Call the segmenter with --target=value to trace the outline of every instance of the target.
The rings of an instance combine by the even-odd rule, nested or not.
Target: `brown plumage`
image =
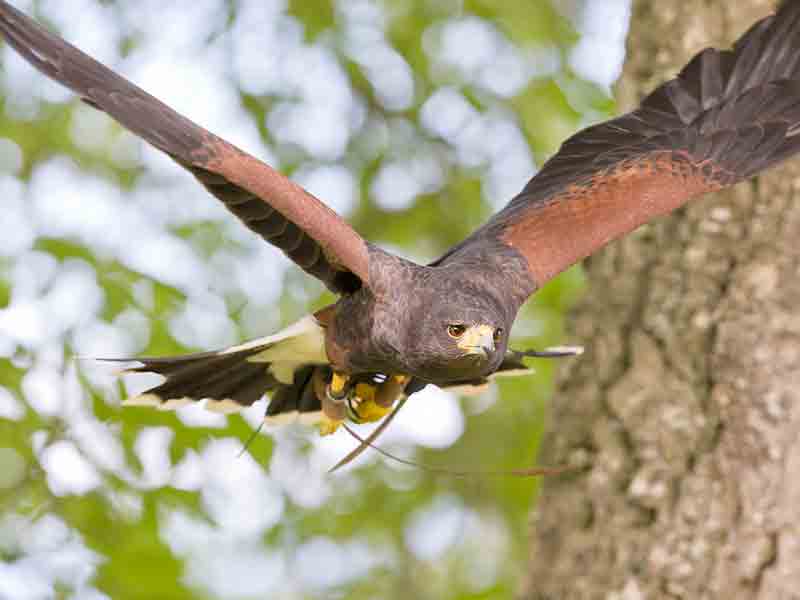
[[[366,243],[349,225],[319,200],[272,168],[185,118],[149,94],[46,30],[3,1],[0,5],[0,28],[7,42],[40,71],[70,88],[86,103],[105,112],[134,133],[164,152],[195,175],[201,183],[252,230],[282,250],[303,269],[322,280],[333,292],[348,292],[361,285],[356,279],[365,280],[368,272]]]
[[[537,288],[563,270],[625,233],[686,203],[690,199],[744,180],[800,151],[800,137],[795,135],[800,124],[800,1],[787,0],[777,13],[756,23],[728,50],[706,49],[696,55],[677,77],[663,84],[646,97],[636,110],[617,118],[588,128],[570,137],[515,199],[463,242],[436,262],[443,265],[454,256],[466,257],[477,254],[482,240],[497,239],[522,252]]]
[[[38,25],[0,0],[0,34],[36,68],[77,92],[83,100],[105,112],[187,168],[244,223],[341,296],[335,304],[273,336],[217,352],[162,359],[142,359],[136,370],[160,373],[167,379],[141,398],[163,407],[177,400],[209,398],[219,410],[250,404],[265,391],[273,392],[268,415],[321,413],[334,422],[346,416],[380,418],[395,395],[410,394],[428,382],[443,386],[480,385],[496,374],[524,369],[520,354],[508,349],[508,334],[521,304],[546,281],[610,241],[700,195],[744,180],[800,151],[800,15],[800,0],[785,1],[776,15],[760,20],[727,51],[708,49],[698,54],[676,77],[657,88],[635,111],[576,133],[508,205],[462,242],[428,266],[416,265],[371,246],[330,209],[273,169],[190,121]]]
[[[611,240],[656,217],[668,213],[685,203],[688,198],[724,187],[717,177],[724,178],[724,173],[717,174],[715,165],[709,164],[709,175],[702,173],[702,168],[688,156],[676,156],[673,152],[660,151],[651,155],[623,162],[595,175],[583,185],[572,184],[549,200],[546,205],[529,207],[504,227],[499,239],[518,250],[526,257],[530,274],[536,282],[546,282],[564,269],[584,258]]]

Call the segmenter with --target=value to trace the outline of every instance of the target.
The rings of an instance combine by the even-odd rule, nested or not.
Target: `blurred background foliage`
[[[7,47],[0,49],[0,581],[0,598],[504,598],[512,595],[526,558],[526,519],[536,495],[536,479],[449,476],[389,463],[371,451],[345,471],[329,476],[324,472],[355,444],[344,431],[323,439],[299,426],[262,433],[240,457],[238,453],[263,414],[264,401],[243,416],[221,417],[190,408],[173,413],[119,408],[120,398],[150,382],[116,377],[110,369],[79,357],[171,354],[216,347],[272,332],[333,299],[331,295],[234,221],[180,169],[28,67]],[[546,0],[211,0],[179,1],[43,0],[12,2],[183,112],[289,174],[343,214],[370,240],[418,261],[432,260],[511,198],[568,134],[613,112],[608,88],[620,68],[628,12],[626,0],[572,1],[553,6]],[[536,376],[504,381],[480,397],[459,399],[431,388],[412,398],[381,443],[406,458],[453,469],[496,470],[534,465],[554,364],[539,361]],[[563,312],[582,292],[581,272],[573,269],[542,290],[524,307],[514,331],[516,348],[539,347],[564,342]]]

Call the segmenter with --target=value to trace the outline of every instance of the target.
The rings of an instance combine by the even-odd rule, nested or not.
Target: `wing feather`
[[[717,190],[752,176],[800,151],[800,37],[800,0],[784,2],[777,14],[757,22],[727,52],[708,48],[696,55],[677,77],[656,88],[634,112],[588,128],[569,138],[515,199],[473,234],[432,264],[441,265],[451,262],[475,260],[497,245],[521,254],[528,269],[509,269],[514,285],[532,292],[552,277],[614,239],[704,193]]]
[[[5,2],[0,0],[0,33],[26,60],[43,73],[73,90],[88,104],[105,112],[133,132],[167,154],[191,172],[215,196],[249,228],[283,251],[303,269],[321,280],[334,292],[349,293],[368,282],[369,256],[367,244],[343,219],[312,195],[267,165],[199,126],[44,28]]]

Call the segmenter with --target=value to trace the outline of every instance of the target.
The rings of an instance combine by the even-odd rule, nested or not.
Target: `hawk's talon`
[[[336,431],[343,422],[342,420],[338,419],[333,419],[323,414],[322,418],[318,424],[319,432],[320,436],[324,436],[332,434]]]
[[[373,422],[383,418],[390,410],[392,403],[387,406],[383,406],[379,401],[378,396],[378,390],[380,386],[377,386],[366,383],[360,383],[355,386],[354,392],[349,395],[347,403],[347,409],[348,417],[355,423]]]
[[[363,422],[358,410],[360,402],[352,395],[347,398],[346,407],[346,413],[348,417],[351,422],[359,424]]]
[[[349,377],[348,375],[340,373],[334,371],[332,375],[331,381],[326,388],[326,394],[329,399],[335,402],[343,402],[347,397]]]
[[[323,379],[315,380],[316,390],[322,404],[324,419],[320,424],[320,435],[332,434],[345,419],[357,424],[378,421],[389,413],[407,380],[407,376],[387,377],[385,381],[377,384],[363,381],[351,385],[350,376],[334,372],[329,383],[325,383]]]
[[[365,401],[358,407],[357,414],[360,420],[357,422],[372,422],[380,420],[384,417],[391,411],[391,407],[384,407],[374,401]]]

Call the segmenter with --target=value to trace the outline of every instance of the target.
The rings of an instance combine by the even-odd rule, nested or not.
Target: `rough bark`
[[[523,598],[693,598],[800,598],[800,311],[800,160],[796,159],[754,181],[703,199],[678,214],[642,228],[588,261],[588,295],[572,315],[570,341],[587,344],[587,354],[564,373],[553,403],[541,463],[584,465],[576,475],[546,480],[532,516],[531,553]],[[726,46],[758,18],[770,12],[774,2],[763,0],[689,0],[659,2],[635,0],[621,98],[623,109],[678,70],[697,50],[709,45]]]

